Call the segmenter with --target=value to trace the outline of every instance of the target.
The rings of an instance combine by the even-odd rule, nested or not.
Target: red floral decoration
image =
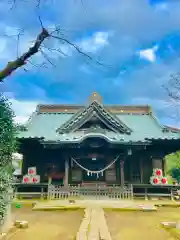
[[[158,170],[155,170],[155,175],[159,177],[160,175],[161,177],[162,171],[160,169],[156,169]]]
[[[24,177],[24,182],[27,183],[29,182],[29,178],[27,176],[25,179]]]
[[[167,179],[166,178],[162,178],[161,181],[162,184],[167,184]]]
[[[150,183],[153,185],[155,185],[159,184],[159,178],[154,176],[153,175],[150,179]]]
[[[167,178],[164,176],[163,175],[162,169],[154,168],[153,170],[153,174],[150,179],[150,183],[153,185],[155,185],[159,184],[164,185],[168,183]]]
[[[33,183],[36,183],[38,181],[36,180],[38,179],[34,178],[32,179]]]
[[[154,184],[157,184],[158,183],[158,179],[156,178],[154,178],[153,181]]]
[[[162,177],[162,169],[156,168],[154,168],[153,171],[153,176],[160,177]]]
[[[31,169],[29,171],[30,176],[31,175],[35,172]]]
[[[156,176],[161,176],[161,171],[160,170],[156,170]]]

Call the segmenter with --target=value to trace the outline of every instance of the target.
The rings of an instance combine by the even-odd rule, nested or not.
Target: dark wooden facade
[[[20,151],[23,155],[23,175],[27,173],[28,167],[37,166],[37,173],[40,174],[42,183],[47,183],[49,178],[52,177],[52,182],[65,185],[72,184],[80,184],[88,182],[103,182],[107,184],[116,184],[120,185],[129,184],[148,184],[154,168],[161,168],[165,174],[164,156],[179,149],[180,143],[180,132],[176,129],[172,129],[159,125],[153,115],[149,106],[102,106],[101,100],[97,95],[93,93],[89,100],[89,106],[65,105],[38,105],[36,114],[32,116],[30,124],[26,126],[26,131],[21,133],[19,137],[20,145]],[[130,125],[120,119],[124,115],[130,118],[135,116],[137,123],[136,116],[140,117],[149,118],[156,125],[153,131],[158,130],[161,136],[150,137],[152,133],[150,128],[149,135],[149,140],[146,131],[146,137],[142,137],[138,130],[136,140],[133,136],[136,132]],[[96,175],[88,176],[86,171],[82,169],[73,162],[72,158],[77,160],[84,167],[91,170],[99,170],[105,167],[114,160],[118,155],[118,159],[112,167],[106,170],[102,176],[96,177]],[[59,120],[54,121],[52,116],[60,119],[67,117],[61,126],[54,127],[53,122],[59,124]],[[44,135],[37,133],[40,128],[44,129]],[[52,133],[52,127],[55,128],[53,138],[49,137]],[[49,129],[44,123],[51,121]],[[51,116],[50,120],[42,120],[48,117]],[[147,123],[146,130],[147,132],[149,121]],[[94,161],[92,156],[97,156]],[[41,123],[36,127],[37,122]],[[83,137],[79,137],[82,132]],[[141,125],[137,128],[141,129]],[[123,138],[129,140],[122,140]]]
[[[85,182],[105,182],[108,184],[116,184],[121,185],[125,183],[140,184],[149,184],[150,178],[152,174],[153,168],[162,168],[165,173],[165,166],[163,157],[166,155],[167,150],[163,153],[157,150],[159,146],[136,146],[131,148],[132,154],[128,155],[128,150],[126,146],[120,147],[112,146],[103,141],[104,145],[100,148],[90,148],[87,146],[74,146],[64,147],[54,144],[43,144],[35,140],[24,140],[21,144],[21,153],[23,153],[23,175],[26,175],[28,167],[35,166],[37,167],[37,172],[41,177],[41,182],[46,183],[48,182],[48,177],[52,177],[52,182],[60,184],[77,184]],[[103,168],[110,163],[111,163],[116,156],[120,156],[115,164],[109,169],[105,170],[104,174],[97,179],[95,175],[91,176],[87,176],[87,172],[83,170],[78,166],[72,162],[71,157],[75,158],[79,163],[88,169],[93,170],[98,170]],[[97,160],[92,160],[92,156],[96,156]],[[94,140],[98,142],[98,139]]]

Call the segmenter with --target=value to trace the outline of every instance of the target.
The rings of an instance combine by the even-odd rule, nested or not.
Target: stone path
[[[81,224],[78,232],[76,238],[76,240],[102,240],[100,239],[107,240],[112,240],[108,228],[104,214],[103,208],[97,207],[89,208],[91,207],[85,209],[85,215],[83,220]]]
[[[58,201],[51,201],[44,203],[39,203],[34,206],[33,210],[49,210],[67,208],[67,209],[74,208],[84,208],[85,210],[85,214],[76,237],[76,240],[101,240],[99,239],[108,240],[112,240],[106,221],[104,214],[104,210],[103,209],[113,208],[120,209],[137,210],[152,211],[156,211],[156,209],[153,204],[138,204],[132,201],[128,201],[110,200],[111,201],[103,200],[76,200],[73,204],[71,203],[67,200],[62,200]]]
[[[45,203],[40,203],[42,202],[37,203],[34,207],[33,210],[49,210],[65,208],[89,208],[87,207],[96,208],[98,207],[103,208],[108,208],[136,210],[144,209],[145,210],[156,211],[156,209],[152,203],[151,204],[145,203],[147,204],[139,204],[135,202],[131,201],[127,201],[111,200],[110,201],[104,200],[76,200],[75,203],[71,204],[68,200],[53,201],[53,200]]]

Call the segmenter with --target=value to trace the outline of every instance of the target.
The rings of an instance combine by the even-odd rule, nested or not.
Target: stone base
[[[169,229],[173,228],[176,228],[176,222],[161,222],[161,225],[165,228],[171,228]]]
[[[28,223],[29,222],[25,221],[16,220],[15,222],[15,226],[18,228],[24,228],[22,229],[27,228],[28,228]]]
[[[71,204],[75,204],[77,202],[74,200],[69,200],[70,205]]]

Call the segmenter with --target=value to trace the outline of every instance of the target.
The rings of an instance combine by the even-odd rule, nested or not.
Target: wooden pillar
[[[120,174],[121,182],[121,186],[125,185],[124,184],[124,161],[122,160],[120,160]]]
[[[141,185],[143,182],[143,160],[144,159],[140,158],[140,179]]]
[[[28,170],[28,163],[29,165],[28,160],[28,153],[24,153],[23,155],[22,166],[22,171],[21,169],[22,175],[26,175]]]
[[[166,176],[166,169],[167,171],[166,166],[166,159],[164,159],[166,158],[162,159],[162,167],[163,175]]]
[[[64,184],[65,187],[68,187],[69,173],[69,160],[67,157],[65,160],[65,171]]]

